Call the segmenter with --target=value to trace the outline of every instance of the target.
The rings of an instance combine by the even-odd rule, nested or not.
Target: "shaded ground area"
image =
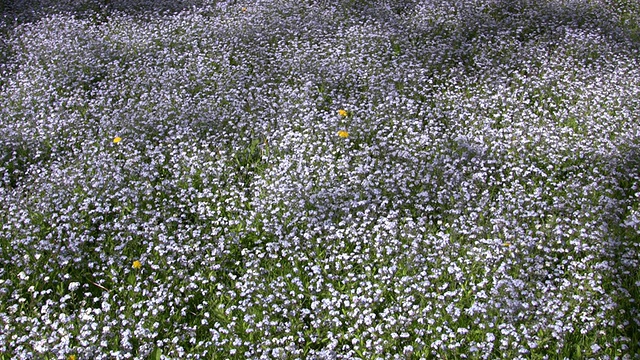
[[[36,20],[44,15],[61,12],[74,12],[81,16],[93,11],[104,12],[117,10],[129,13],[134,12],[146,11],[169,12],[177,12],[190,7],[203,4],[203,0],[178,0],[174,1],[162,0],[81,0],[77,1],[71,0],[64,0],[60,1],[50,0],[5,0],[0,5],[0,10],[5,18],[19,22]]]

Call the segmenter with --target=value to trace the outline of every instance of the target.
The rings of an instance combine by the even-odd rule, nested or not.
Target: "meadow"
[[[18,0],[2,3],[0,41],[0,359],[38,359],[640,359],[640,3],[633,0],[258,0],[254,1]]]

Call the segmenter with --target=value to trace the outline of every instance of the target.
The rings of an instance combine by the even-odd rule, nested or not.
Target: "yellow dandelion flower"
[[[340,109],[339,111],[338,109],[338,114],[342,117],[346,117],[348,116],[348,112],[346,110],[342,109]]]
[[[118,136],[117,136],[113,139],[113,143],[117,144],[118,143],[122,141],[122,138]]]
[[[70,354],[67,358],[67,360],[77,360],[77,359],[76,355],[72,354],[71,356]]]
[[[349,137],[349,133],[346,131],[344,130],[342,130],[338,132],[337,135],[342,138],[347,138]]]
[[[507,242],[503,243],[503,246],[508,247],[512,246],[511,245],[511,243],[510,242]]]
[[[140,269],[142,267],[142,263],[138,260],[134,260],[136,261],[133,261],[132,267],[135,269]]]

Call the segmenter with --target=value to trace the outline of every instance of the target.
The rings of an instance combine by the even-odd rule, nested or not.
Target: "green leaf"
[[[136,281],[136,275],[134,273],[130,273],[127,278],[127,282],[131,285],[135,285]]]
[[[161,358],[162,352],[161,348],[156,347],[151,353],[148,358],[148,360],[160,360]]]

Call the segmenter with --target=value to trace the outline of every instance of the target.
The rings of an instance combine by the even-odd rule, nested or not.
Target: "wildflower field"
[[[17,359],[562,359],[640,359],[640,2],[632,0],[262,0],[252,1],[3,0],[0,37],[0,360]]]

